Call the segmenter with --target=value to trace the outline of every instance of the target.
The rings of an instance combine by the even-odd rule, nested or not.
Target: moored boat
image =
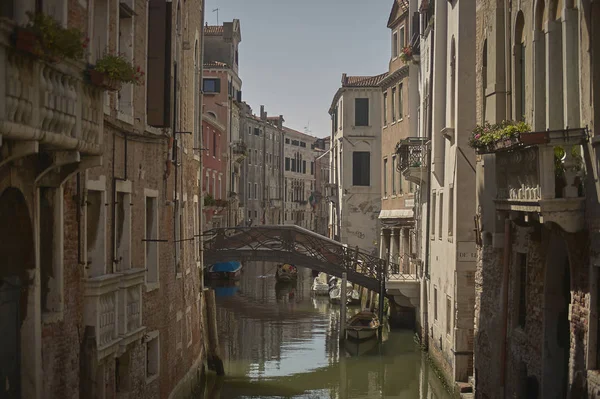
[[[329,289],[329,295],[331,303],[339,304],[341,299],[341,279],[335,278],[335,280],[330,280]],[[349,305],[355,305],[360,304],[360,292],[354,289],[352,283],[347,282],[346,289],[346,303]]]
[[[346,338],[360,341],[370,339],[375,337],[380,326],[380,321],[375,313],[368,311],[363,311],[358,313],[349,319],[346,324]]]
[[[319,273],[317,277],[314,278],[313,283],[311,287],[311,291],[316,295],[324,295],[322,296],[328,295],[329,291],[329,286],[327,282],[327,275],[324,273]]]
[[[240,262],[234,261],[228,262],[222,262],[213,264],[208,267],[207,271],[207,275],[209,279],[218,280],[236,280],[240,278],[242,266]]]
[[[277,265],[276,277],[277,282],[291,282],[296,281],[298,274],[297,268],[295,266],[288,264]]]

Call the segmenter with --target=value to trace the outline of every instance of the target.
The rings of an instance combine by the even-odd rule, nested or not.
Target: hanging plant
[[[144,73],[139,66],[134,66],[132,62],[123,54],[117,54],[105,53],[101,58],[97,60],[96,64],[90,67],[88,71],[90,77],[91,83],[107,90],[119,90],[123,84],[130,84],[140,85],[144,83]]]
[[[32,54],[51,62],[57,62],[63,59],[77,60],[81,60],[84,56],[89,43],[89,38],[86,38],[82,31],[76,28],[65,28],[57,21],[51,17],[43,13],[35,13],[28,12],[29,23],[23,27],[16,28],[14,35],[15,46],[18,50]]]
[[[400,58],[403,62],[407,63],[413,60],[414,56],[413,50],[412,46],[408,45],[403,48],[401,54],[400,53]]]

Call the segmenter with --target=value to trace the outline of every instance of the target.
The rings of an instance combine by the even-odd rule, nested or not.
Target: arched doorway
[[[571,302],[571,279],[567,243],[556,229],[551,229],[546,254],[546,264],[544,289],[543,356],[543,397],[567,398],[570,343],[569,306]]]
[[[30,272],[35,269],[35,256],[32,225],[30,216],[25,199],[20,191],[14,188],[8,188],[0,194],[0,256],[0,338],[0,399],[22,397],[22,387],[21,380],[24,373],[20,371],[30,367],[22,363],[22,349],[28,345],[22,345],[22,326],[24,332],[27,328],[23,324],[27,317],[30,280]]]

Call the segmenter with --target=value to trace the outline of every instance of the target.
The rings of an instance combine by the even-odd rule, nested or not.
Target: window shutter
[[[221,91],[221,81],[220,79],[216,79],[214,80],[215,84],[215,91],[216,93],[220,93]]]
[[[171,127],[171,101],[172,97],[171,86],[171,35],[172,3],[161,0],[149,0],[148,23],[151,27],[148,31],[147,65],[147,122],[150,126],[161,127]]]
[[[241,103],[242,101],[242,91],[238,91],[237,94],[237,102]]]
[[[355,98],[355,126],[369,126],[369,98]]]

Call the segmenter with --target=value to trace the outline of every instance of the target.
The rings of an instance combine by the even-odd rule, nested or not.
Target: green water
[[[254,262],[245,265],[242,277],[235,288],[217,289],[218,318],[221,352],[224,362],[226,376],[222,379],[210,378],[204,397],[217,399],[282,398],[356,399],[361,398],[450,398],[433,372],[414,340],[413,331],[384,331],[382,344],[374,340],[361,344],[339,344],[338,333],[340,313],[339,306],[329,304],[327,297],[314,297],[310,295],[311,271],[302,269],[295,285],[277,285],[274,276],[274,265],[270,263]],[[359,308],[350,308],[349,313],[356,312]]]

